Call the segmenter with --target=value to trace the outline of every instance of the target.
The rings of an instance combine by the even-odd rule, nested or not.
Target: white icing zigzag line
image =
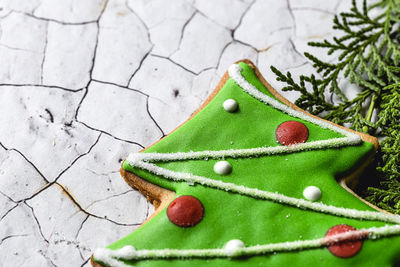
[[[156,175],[165,177],[165,178],[176,181],[185,181],[189,183],[196,183],[221,190],[244,195],[255,198],[270,200],[275,202],[292,206],[303,209],[314,210],[312,211],[350,218],[364,220],[380,221],[400,224],[400,216],[373,211],[363,211],[352,209],[336,207],[317,202],[313,202],[306,200],[286,196],[282,194],[265,191],[254,188],[249,188],[242,185],[238,185],[231,183],[227,183],[220,180],[216,180],[201,176],[198,176],[190,173],[178,172],[172,171],[158,166],[154,164],[142,161],[130,161],[128,157],[128,161],[131,166],[146,170]]]
[[[243,158],[257,156],[272,155],[297,152],[301,151],[340,147],[347,144],[358,144],[360,140],[351,140],[347,137],[340,138],[336,138],[328,140],[321,140],[287,146],[263,147],[244,149],[235,149],[212,151],[181,152],[169,153],[131,153],[128,157],[128,161],[136,161],[140,160],[149,161],[170,161],[185,160],[211,158],[216,159],[228,157],[237,158]]]
[[[324,246],[346,240],[354,240],[366,238],[371,239],[376,239],[387,236],[400,234],[400,225],[375,227],[342,233],[317,239],[307,240],[301,240],[252,246],[242,248],[238,248],[235,252],[233,257],[243,256],[249,256],[260,255],[273,252],[285,252],[306,249],[318,248]],[[224,248],[210,249],[170,249],[148,250],[136,250],[131,246],[126,246],[118,250],[102,249],[97,249],[94,254],[95,259],[112,266],[127,267],[124,263],[118,260],[164,259],[171,258],[215,258],[213,257],[225,258],[232,257]]]

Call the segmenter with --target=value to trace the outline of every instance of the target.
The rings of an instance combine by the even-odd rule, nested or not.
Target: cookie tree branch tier
[[[231,66],[205,104],[186,122],[160,141],[139,153],[133,153],[124,161],[121,173],[128,183],[146,195],[156,205],[156,213],[145,223],[131,234],[105,248],[96,250],[92,258],[92,265],[115,266],[164,266],[172,263],[176,266],[240,266],[307,266],[313,264],[320,266],[388,266],[400,263],[400,217],[375,210],[339,184],[338,179],[351,180],[373,157],[377,144],[376,138],[352,131],[310,115],[287,101],[266,83],[252,63],[246,60]]]

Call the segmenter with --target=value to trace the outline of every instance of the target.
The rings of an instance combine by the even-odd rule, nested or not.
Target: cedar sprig
[[[367,199],[380,207],[392,212],[400,214],[400,65],[400,0],[382,0],[370,5],[364,0],[359,8],[354,0],[349,11],[341,13],[333,18],[333,27],[338,34],[330,40],[325,40],[321,42],[308,42],[309,46],[326,49],[328,54],[336,57],[335,62],[326,62],[306,52],[305,56],[312,64],[319,75],[301,75],[297,83],[289,72],[284,74],[271,65],[271,70],[276,74],[277,80],[285,83],[284,91],[298,91],[301,95],[294,103],[311,113],[332,121],[341,125],[345,124],[358,131],[368,132],[382,139],[377,169],[379,177],[382,181],[379,188],[368,188]],[[350,100],[339,86],[341,79],[346,79],[359,87],[359,93]]]
[[[380,179],[382,181],[379,188],[369,188],[369,194],[366,199],[385,209],[394,213],[400,214],[400,164],[400,84],[392,84],[382,89],[382,100],[380,104],[380,108],[381,110],[377,124],[380,125],[381,131],[381,135],[386,137],[380,144],[381,148],[380,154],[381,156],[377,168],[377,172]]]

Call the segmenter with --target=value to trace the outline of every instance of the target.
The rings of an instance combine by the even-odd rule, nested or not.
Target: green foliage
[[[295,104],[311,113],[340,124],[345,124],[358,131],[363,131],[382,138],[380,155],[377,171],[382,184],[377,188],[369,188],[367,192],[367,199],[380,207],[392,212],[400,214],[400,65],[400,0],[382,0],[369,6],[365,0],[360,8],[353,0],[351,9],[334,17],[333,28],[339,33],[331,41],[325,40],[321,42],[309,42],[310,46],[326,49],[328,54],[337,56],[337,60],[333,63],[323,61],[308,53],[303,53],[311,62],[319,75],[300,76],[297,83],[289,72],[284,74],[271,65],[271,69],[277,76],[277,80],[285,83],[284,91],[297,91],[302,95],[296,100]],[[339,86],[339,81],[344,78],[359,87],[359,93],[350,100]]]
[[[385,136],[385,139],[381,142],[380,161],[377,168],[378,174],[382,181],[379,188],[369,188],[369,194],[366,198],[370,201],[385,209],[394,213],[400,214],[400,84],[394,84],[383,88],[381,97],[379,118],[377,122],[381,130],[380,135]]]

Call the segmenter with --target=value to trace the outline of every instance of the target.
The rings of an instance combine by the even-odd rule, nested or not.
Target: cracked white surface
[[[232,40],[228,30],[214,23],[209,19],[198,13],[196,13],[185,27],[179,49],[171,56],[171,59],[192,71],[198,73],[208,68],[217,67],[220,55],[226,45]]]
[[[86,216],[70,199],[68,195],[61,189],[59,185],[54,184],[42,191],[33,198],[25,202],[32,208],[36,218],[41,227],[41,231],[44,237],[48,241],[54,239],[56,234],[60,234],[68,238],[72,238],[76,236],[81,225]],[[52,198],[52,202],[45,201]]]
[[[149,56],[143,63],[142,68],[136,73],[129,86],[149,95],[149,110],[155,119],[159,124],[164,133],[169,133],[177,126],[176,122],[181,123],[187,119],[198,107],[201,103],[202,99],[198,95],[203,91],[208,90],[208,88],[193,88],[193,83],[196,76],[167,59],[153,56]],[[164,73],[170,73],[167,75]]]
[[[296,22],[296,38],[293,42],[300,53],[308,52],[314,54],[320,50],[319,48],[315,47],[311,47],[307,45],[307,42],[313,42],[318,41],[322,39],[328,39],[332,38],[332,33],[330,30],[330,22],[332,19],[332,14],[323,10],[318,9],[316,10],[294,9],[293,12],[294,18]],[[331,55],[323,54],[319,58],[328,62],[334,58],[335,54]],[[316,27],[315,22],[316,17],[322,23]],[[301,24],[297,23],[301,20]]]
[[[3,194],[5,193],[0,193],[0,218],[1,218],[6,215],[9,210],[16,206],[15,202],[13,202],[10,198],[5,195]],[[2,238],[4,238],[3,236]]]
[[[147,110],[147,96],[137,91],[113,85],[96,82],[95,81],[90,83],[87,94],[81,105],[77,118],[88,126],[108,133],[118,138],[132,142],[138,143],[147,146],[159,139],[162,135],[160,130],[151,118]]]
[[[7,150],[0,148],[0,192],[6,195],[13,201],[20,201],[24,199],[28,198],[37,192],[44,187],[47,183],[43,176],[40,175],[34,167],[25,160],[21,154],[14,150]],[[8,167],[13,165],[13,168]]]
[[[1,0],[0,3],[1,7],[3,8],[3,12],[7,14],[11,12],[16,11],[28,14],[32,14],[36,8],[40,5],[41,0],[32,0],[28,1],[24,0]]]
[[[257,66],[258,64],[258,54],[256,50],[250,46],[237,42],[231,42],[226,48],[223,53],[219,62],[218,71],[218,75],[221,76],[223,75],[232,63],[245,58],[250,60],[256,64]]]
[[[34,11],[34,15],[38,17],[59,21],[65,23],[82,23],[89,22],[97,20],[105,6],[106,0],[67,0],[69,1],[61,0],[40,0],[38,5]]]
[[[110,0],[104,13],[100,20],[99,25],[101,29],[99,33],[98,42],[96,49],[96,54],[93,72],[93,78],[104,81],[111,82],[122,85],[127,85],[133,72],[139,68],[141,60],[150,50],[152,46],[150,42],[148,33],[146,27],[138,17],[125,5],[125,1],[117,0]]]
[[[338,6],[343,0],[332,0],[328,1],[312,0],[289,0],[292,10],[323,10],[332,14],[335,14],[337,10]]]
[[[7,17],[3,18],[1,22],[1,26],[2,32],[0,42],[3,46],[16,50],[28,51],[33,53],[42,54],[45,46],[46,33],[47,23],[49,22],[34,19],[34,18],[24,15],[20,13],[10,13]]]
[[[89,258],[94,249],[98,247],[104,247],[114,242],[132,232],[138,226],[131,226],[117,225],[109,221],[93,217],[89,217],[85,222],[82,227],[77,237],[76,241],[81,245],[80,250],[84,258]],[[89,248],[91,249],[84,249]]]
[[[198,0],[194,0],[193,4],[197,10],[205,14],[209,18],[216,23],[220,25],[229,29],[233,29],[240,23],[241,16],[249,5],[250,4],[239,0],[220,0],[216,1]]]
[[[73,89],[79,89],[85,87],[88,83],[90,79],[90,71],[92,64],[92,60],[96,40],[97,28],[95,24],[73,25],[64,25],[50,21],[48,25],[46,52],[43,61],[43,66],[42,83],[46,85],[53,85]]]
[[[7,266],[89,266],[88,260],[94,248],[105,246],[129,233],[139,225],[154,211],[142,195],[128,186],[119,175],[120,164],[130,151],[137,151],[153,143],[184,121],[206,98],[231,63],[243,58],[249,58],[258,65],[263,75],[279,92],[280,86],[268,66],[273,65],[285,72],[290,70],[294,76],[314,72],[309,62],[302,54],[305,50],[323,58],[330,59],[323,50],[307,47],[307,41],[319,41],[332,35],[331,22],[333,15],[350,7],[350,1],[291,0],[283,1],[263,0],[229,1],[181,0],[172,2],[161,0],[148,1],[144,0],[0,0],[0,126],[0,233],[0,250],[1,264]],[[282,93],[292,101],[296,99],[296,93]]]
[[[120,178],[119,170],[122,160],[126,158],[130,151],[138,151],[142,148],[133,144],[127,144],[123,142],[106,135],[102,135],[94,148],[86,155],[80,159],[56,181],[66,189],[85,212],[94,216],[105,218],[119,224],[139,224],[146,219],[146,215],[148,207],[147,201],[143,198],[139,192],[135,191],[126,184],[124,180]],[[97,192],[95,195],[89,192]]]
[[[135,0],[128,0],[127,3],[128,7],[140,17],[147,26],[153,46],[152,53],[163,56],[169,56],[178,49],[181,37],[182,37],[182,30],[191,16],[192,16],[195,10],[186,0],[175,0],[172,6],[169,1],[161,0],[152,1],[142,0],[141,1]]]
[[[18,13],[11,13],[1,20],[0,53],[0,57],[2,60],[2,64],[0,64],[0,83],[25,84],[36,84],[40,83],[41,75],[41,66],[44,55],[44,50],[46,39],[47,22],[34,19],[34,18]]]
[[[268,62],[276,62],[274,66],[285,73],[287,69],[291,68],[298,67],[306,63],[307,61],[302,55],[297,52],[293,44],[290,40],[286,40],[275,45],[271,47],[266,51],[260,52],[258,60],[260,66],[260,70],[264,73],[269,73],[269,66]],[[266,75],[267,81],[275,82],[274,75],[271,71],[270,75]]]
[[[75,239],[84,220],[86,219],[87,215],[78,208],[62,190],[58,185],[54,184],[41,192],[32,199],[31,199],[26,202],[33,210],[34,215],[37,219],[38,223],[41,227],[41,232],[50,245],[46,249],[44,252],[53,263],[60,266],[79,266],[82,261],[78,248],[72,246],[66,247],[60,246],[56,246],[55,243],[61,236],[69,240],[73,240]],[[51,203],[48,199],[52,199]]]
[[[238,40],[248,44],[259,50],[268,49],[268,47],[276,43],[276,39],[283,40],[288,38],[293,33],[284,30],[293,28],[294,24],[292,16],[287,1],[281,1],[267,0],[263,1],[257,0],[250,8],[247,13],[243,18],[241,23],[235,32],[234,37]],[[274,35],[278,37],[270,39],[272,34],[282,31],[283,32]]]
[[[87,151],[94,142],[98,134],[94,132],[74,121],[75,111],[83,95],[83,91],[73,93],[65,90],[37,86],[2,86],[0,89],[0,123],[3,127],[0,128],[0,141],[7,149],[15,149],[21,153],[30,161],[35,165],[48,181],[52,181],[79,156]]]
[[[30,208],[26,204],[21,203],[9,212],[0,222],[0,255],[2,255],[2,262],[10,265],[11,266],[52,266],[52,264],[45,253],[47,243],[41,235],[40,230]]]

